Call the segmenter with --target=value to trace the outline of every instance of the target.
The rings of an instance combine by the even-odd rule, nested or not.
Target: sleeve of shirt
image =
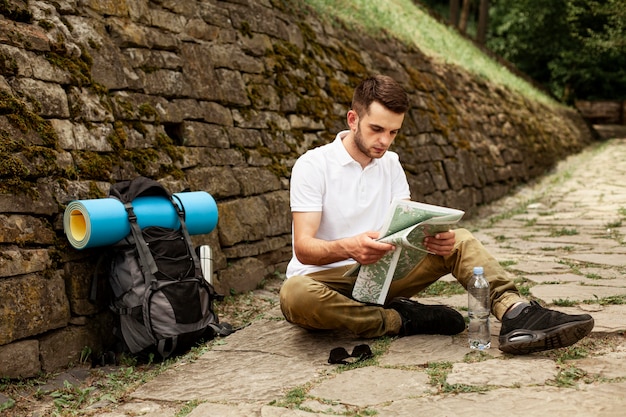
[[[306,153],[297,160],[292,169],[290,184],[290,204],[292,212],[317,212],[322,211],[323,201],[323,197],[325,189],[323,162],[314,160],[311,153]]]

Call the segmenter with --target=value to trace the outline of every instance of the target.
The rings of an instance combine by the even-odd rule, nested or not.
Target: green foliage
[[[8,400],[2,403],[0,403],[0,412],[13,408],[15,405],[15,400],[14,400],[10,398]]]
[[[182,417],[186,416],[192,412],[199,404],[200,403],[196,400],[191,400],[193,401],[187,401],[181,409],[176,413],[175,417]]]
[[[428,297],[435,296],[448,296],[453,295],[464,294],[465,290],[459,282],[455,281],[450,282],[448,281],[437,281],[430,285],[419,294],[422,296]]]
[[[78,410],[79,408],[89,400],[90,394],[95,388],[91,387],[84,388],[76,387],[67,381],[64,381],[64,388],[53,392],[49,395],[53,398],[53,403],[56,409],[57,413],[68,414],[72,411]]]
[[[462,384],[450,384],[446,381],[448,373],[452,370],[452,363],[448,362],[433,362],[428,364],[426,371],[430,379],[430,384],[436,389],[437,393],[456,393],[479,392],[484,392],[488,390],[488,387],[480,386],[474,386]]]
[[[601,2],[594,0],[553,0],[549,2],[541,0],[492,0],[490,32],[487,42],[488,47],[514,64],[521,70],[548,87],[553,94],[564,102],[570,103],[575,99],[626,99],[626,8],[623,0],[609,0]]]
[[[561,299],[553,300],[553,304],[556,306],[567,307],[571,307],[576,305],[576,301],[568,299],[564,299],[560,298]]]
[[[551,237],[568,236],[577,235],[580,233],[575,229],[569,229],[564,227],[560,229],[553,229],[550,234]]]
[[[552,383],[549,380],[549,384],[561,387],[576,387],[578,381],[584,378],[587,374],[587,372],[581,369],[574,366],[569,366],[571,367],[564,368],[560,370]]]
[[[589,304],[610,305],[621,305],[626,304],[626,295],[617,295],[600,298],[594,295],[595,299],[585,300],[584,301],[585,304]]]

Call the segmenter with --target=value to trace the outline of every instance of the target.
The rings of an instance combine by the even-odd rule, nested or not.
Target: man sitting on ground
[[[283,314],[288,321],[307,329],[346,330],[367,338],[389,335],[435,334],[454,335],[466,329],[463,315],[448,306],[425,305],[409,299],[449,272],[467,289],[474,265],[483,266],[490,285],[491,313],[502,322],[498,348],[507,353],[522,354],[569,346],[589,334],[594,326],[594,319],[588,314],[570,315],[541,307],[538,303],[525,301],[497,261],[470,232],[464,229],[453,230],[425,238],[424,244],[431,253],[425,256],[408,275],[392,282],[385,306],[362,303],[350,297],[356,277],[343,275],[356,263],[373,264],[395,247],[378,241],[378,229],[393,199],[410,199],[410,193],[407,179],[397,154],[388,150],[400,129],[409,106],[408,96],[399,84],[387,76],[378,75],[364,80],[355,90],[351,108],[347,114],[348,130],[339,132],[333,142],[307,152],[298,159],[292,170],[290,200],[293,217],[293,256],[287,268],[287,279],[280,290],[280,303]]]

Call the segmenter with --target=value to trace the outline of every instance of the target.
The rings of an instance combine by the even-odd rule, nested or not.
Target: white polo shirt
[[[290,185],[290,203],[292,212],[322,212],[321,222],[316,237],[325,240],[333,240],[354,236],[367,231],[376,231],[381,227],[387,210],[394,198],[410,199],[409,186],[398,156],[395,152],[387,151],[380,159],[375,159],[364,169],[349,154],[341,141],[350,131],[341,131],[333,142],[308,151],[298,158],[292,170]],[[316,265],[306,265],[299,262],[294,253],[286,271],[287,277],[307,274],[356,262],[351,259],[320,266]]]

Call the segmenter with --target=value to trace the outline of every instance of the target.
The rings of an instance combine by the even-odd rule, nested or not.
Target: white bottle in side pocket
[[[209,245],[203,245],[199,247],[199,255],[201,266],[202,271],[205,279],[209,284],[213,285],[213,278],[212,255],[212,251]]]

